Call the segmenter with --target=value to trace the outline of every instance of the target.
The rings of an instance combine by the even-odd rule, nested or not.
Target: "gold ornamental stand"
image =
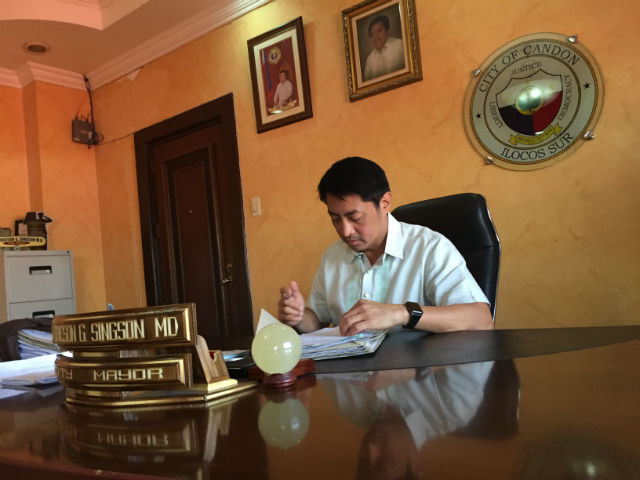
[[[203,337],[197,335],[195,305],[191,303],[73,315],[56,316],[52,323],[53,341],[63,350],[70,350],[73,356],[58,355],[55,365],[56,375],[66,390],[68,404],[113,407],[151,406],[190,403],[204,403],[254,387],[256,382],[240,382],[229,377],[221,351],[210,351]]]

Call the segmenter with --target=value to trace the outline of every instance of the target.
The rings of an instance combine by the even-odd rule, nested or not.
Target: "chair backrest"
[[[500,242],[489,213],[485,199],[482,195],[473,193],[463,193],[421,201],[401,206],[393,210],[392,214],[398,221],[425,226],[446,236],[456,247],[465,259],[468,268],[487,297],[490,302],[491,314],[495,315],[495,309],[500,257]]]

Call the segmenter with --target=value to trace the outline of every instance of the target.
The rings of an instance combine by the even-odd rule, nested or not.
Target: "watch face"
[[[409,312],[412,316],[417,315],[422,315],[422,310],[420,306],[420,305],[414,302],[406,302],[406,307]]]

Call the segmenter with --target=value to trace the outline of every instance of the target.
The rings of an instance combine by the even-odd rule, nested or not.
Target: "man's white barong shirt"
[[[341,240],[334,243],[324,253],[314,278],[307,306],[315,313],[321,323],[338,325],[340,319],[360,298],[390,304],[402,304],[408,301],[416,302],[424,306],[439,306],[479,302],[490,303],[467,268],[463,257],[446,237],[426,227],[399,222],[388,213],[388,231],[384,253],[372,267],[365,253],[355,252]]]

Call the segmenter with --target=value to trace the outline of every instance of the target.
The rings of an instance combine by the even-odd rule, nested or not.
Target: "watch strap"
[[[405,306],[410,315],[410,320],[402,327],[408,329],[413,329],[416,325],[422,316],[423,312],[421,307],[418,303],[414,302],[406,302]]]

